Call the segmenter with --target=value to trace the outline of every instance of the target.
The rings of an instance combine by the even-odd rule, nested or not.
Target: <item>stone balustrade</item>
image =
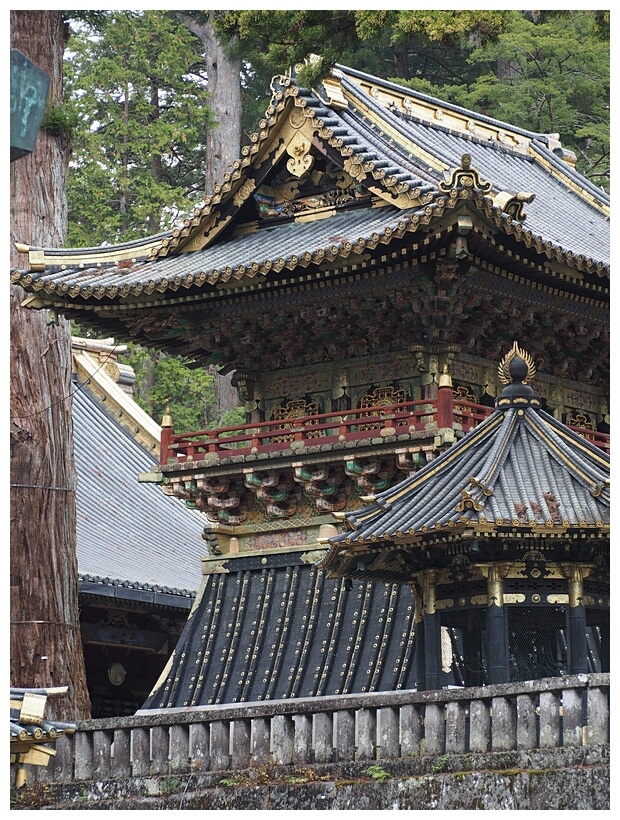
[[[483,687],[416,692],[402,691],[321,697],[196,708],[80,722],[76,733],[58,738],[55,759],[42,774],[45,781],[56,782],[120,779],[201,771],[239,770],[263,764],[290,765],[352,761],[373,761],[422,756],[607,745],[609,741],[609,674],[589,674]]]

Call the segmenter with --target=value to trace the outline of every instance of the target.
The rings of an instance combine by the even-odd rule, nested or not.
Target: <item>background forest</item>
[[[82,247],[127,241],[169,229],[193,210],[238,156],[268,106],[270,78],[316,53],[322,59],[303,68],[302,81],[315,85],[335,61],[538,133],[558,133],[563,145],[577,153],[579,171],[607,191],[609,184],[609,13],[605,11],[430,11],[413,10],[255,11],[204,12],[128,11],[68,12],[70,29],[65,61],[66,103],[49,106],[44,127],[70,135],[72,150],[67,189],[69,216],[68,246]],[[217,374],[191,369],[191,363],[131,345],[126,361],[137,371],[135,398],[158,422],[168,403],[178,431],[243,423],[242,408],[236,408],[235,394]],[[75,334],[88,334],[87,328],[74,328]]]

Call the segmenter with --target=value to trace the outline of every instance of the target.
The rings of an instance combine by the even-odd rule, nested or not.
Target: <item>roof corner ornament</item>
[[[492,183],[487,181],[483,182],[478,171],[471,167],[471,155],[467,154],[463,154],[461,158],[461,166],[446,173],[445,171],[446,179],[438,184],[438,188],[441,193],[449,194],[454,189],[459,187],[468,190],[477,190],[483,193],[489,193],[492,187]]]
[[[344,110],[348,109],[348,102],[344,95],[343,89],[340,81],[343,76],[341,71],[332,68],[329,75],[324,79],[317,95],[327,105],[335,110]]]
[[[502,191],[493,197],[493,204],[501,208],[502,212],[510,216],[515,220],[521,222],[525,220],[527,216],[523,209],[524,203],[529,204],[535,200],[535,193],[523,192],[519,192],[515,194],[507,191]]]

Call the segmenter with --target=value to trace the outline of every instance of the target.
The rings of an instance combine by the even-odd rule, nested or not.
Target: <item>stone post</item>
[[[332,758],[333,738],[333,719],[331,714],[322,712],[313,714],[314,752],[315,762],[320,763],[331,762]]]
[[[305,764],[311,762],[312,738],[312,721],[310,715],[294,715],[293,719],[295,727],[294,746],[294,762],[297,764]]]
[[[251,765],[269,764],[270,760],[270,720],[267,718],[253,718],[251,721]]]
[[[131,776],[130,747],[131,733],[129,729],[116,729],[113,733],[113,747],[114,755],[111,761],[111,774],[112,778],[117,779],[127,778]]]
[[[341,710],[335,713],[336,727],[336,759],[339,761],[353,761],[355,758],[355,713],[350,710]]]
[[[75,735],[75,780],[90,780],[93,776],[93,733],[86,731],[78,731]]]
[[[568,689],[563,691],[562,695],[563,717],[562,727],[563,729],[563,746],[582,746],[583,742],[583,690],[579,689]]]
[[[189,728],[187,724],[178,724],[170,726],[169,730],[170,740],[170,767],[172,773],[179,773],[186,772],[189,767]]]
[[[472,700],[470,704],[470,739],[469,746],[471,752],[486,752],[490,750],[491,736],[491,722],[489,705],[486,701],[480,700]]]
[[[516,749],[517,738],[516,733],[516,710],[515,706],[508,698],[502,697],[494,697],[492,700],[492,722],[491,727],[492,751],[507,751]]]
[[[420,706],[416,704],[409,704],[401,707],[400,712],[401,752],[402,756],[416,756],[420,754],[420,747],[423,734],[422,729],[422,720],[420,710]]]
[[[400,755],[399,730],[399,709],[392,707],[383,707],[379,711],[380,747],[380,759],[398,758]]]
[[[225,770],[229,768],[230,724],[228,721],[219,721],[217,720],[210,723],[210,752],[211,770]]]
[[[232,769],[239,769],[246,768],[250,765],[251,755],[250,745],[251,731],[251,720],[237,719],[233,721],[232,738]]]
[[[190,724],[189,731],[189,756],[191,765],[193,769],[201,771],[207,770],[210,764],[209,755],[209,725],[205,723]]]
[[[132,760],[132,776],[137,777],[149,776],[150,771],[150,729],[142,727],[138,727],[131,730]]]
[[[446,720],[445,724],[446,738],[446,752],[451,753],[460,754],[466,752],[466,706],[464,702],[460,701],[453,701],[446,704]]]
[[[538,748],[538,738],[536,708],[536,695],[522,694],[517,696],[517,749],[522,750],[528,750]]]
[[[560,703],[559,694],[555,692],[541,692],[539,699],[540,725],[539,734],[539,746],[541,749],[550,748],[556,748],[560,746],[560,718],[559,707]]]
[[[155,775],[169,775],[168,759],[169,755],[169,736],[168,727],[155,725],[151,730],[152,757],[151,760],[151,773]]]
[[[424,733],[424,751],[426,755],[439,754],[444,754],[445,748],[445,736],[444,703],[428,703],[425,708]]]
[[[609,716],[608,693],[604,688],[594,687],[587,690],[587,746],[606,745],[609,743]]]
[[[376,760],[376,711],[373,709],[360,709],[357,713],[357,756],[358,760]]]
[[[287,765],[291,763],[293,759],[294,749],[294,726],[292,717],[289,715],[275,715],[271,721],[271,732],[272,736],[271,740],[273,752],[273,762],[278,765]]]

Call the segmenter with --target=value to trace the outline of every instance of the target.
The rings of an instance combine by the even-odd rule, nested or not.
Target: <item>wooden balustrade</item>
[[[74,735],[63,735],[56,741],[56,757],[40,775],[49,782],[171,775],[198,770],[209,771],[237,770],[270,763],[283,766],[344,761],[371,761],[420,756],[607,745],[609,741],[609,674],[591,674],[481,687],[420,692],[412,691],[385,692],[206,707],[121,718],[83,721]]]
[[[451,389],[440,389],[436,400],[420,400],[389,406],[382,406],[271,421],[179,434],[174,434],[170,427],[162,428],[160,447],[160,463],[165,466],[171,458],[181,463],[191,460],[201,460],[208,452],[219,456],[244,455],[254,452],[277,452],[291,447],[294,441],[304,446],[335,443],[339,441],[358,441],[362,444],[377,436],[382,428],[392,435],[428,430],[430,426],[439,429],[451,428],[469,432],[492,412],[492,408],[460,399],[456,409]],[[574,431],[609,453],[610,435],[571,426]]]

